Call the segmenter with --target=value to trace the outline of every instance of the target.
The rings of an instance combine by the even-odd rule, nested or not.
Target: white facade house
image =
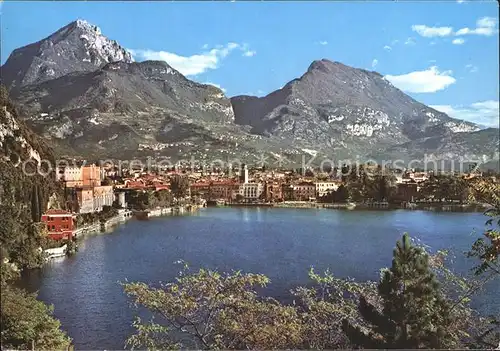
[[[239,185],[239,194],[246,200],[254,200],[259,199],[263,192],[263,185],[260,183],[244,183]]]
[[[315,185],[315,191],[316,197],[321,197],[326,195],[332,191],[336,191],[339,185],[335,182],[316,182]]]

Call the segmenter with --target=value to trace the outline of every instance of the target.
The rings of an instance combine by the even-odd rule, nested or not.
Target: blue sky
[[[208,82],[221,86],[228,96],[243,94],[265,95],[304,73],[312,60],[325,58],[356,67],[378,71],[414,98],[456,117],[478,122],[485,125],[498,126],[499,67],[498,1],[426,1],[414,2],[402,1],[340,2],[58,2],[4,2],[1,9],[2,49],[1,63],[5,61],[13,49],[40,40],[70,22],[79,18],[99,26],[104,34],[132,51],[136,60],[151,59],[163,59],[190,78],[203,83]]]

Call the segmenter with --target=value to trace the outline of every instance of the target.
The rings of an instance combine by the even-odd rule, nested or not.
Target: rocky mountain
[[[9,86],[13,97],[25,116],[30,116],[27,123],[45,137],[52,140],[59,154],[82,154],[88,156],[121,158],[125,156],[160,154],[177,156],[213,148],[219,153],[238,152],[245,145],[236,145],[240,139],[257,140],[257,136],[246,133],[243,128],[234,125],[234,115],[230,101],[217,87],[197,83],[189,80],[166,63],[151,61],[134,63],[129,53],[115,42],[105,38],[97,27],[80,20],[70,24],[37,43],[15,50],[2,68],[2,81]]]
[[[166,63],[157,61],[133,62],[132,57],[119,44],[104,37],[98,28],[84,21],[76,21],[37,43],[15,50],[1,69],[2,81],[9,86],[12,96],[31,127],[53,143],[59,155],[80,155],[96,158],[122,158],[153,156],[166,156],[173,160],[194,158],[199,161],[238,159],[245,162],[276,164],[280,160],[301,162],[302,158],[316,156],[319,164],[323,156],[336,159],[401,154],[411,157],[419,154],[425,149],[447,157],[458,154],[466,149],[478,153],[485,153],[496,141],[473,136],[479,127],[471,123],[454,119],[414,100],[395,87],[378,73],[355,68],[326,60],[314,61],[305,74],[265,97],[239,96],[229,99],[216,87],[191,81]]]
[[[228,134],[219,130],[230,126],[233,122],[234,116],[230,102],[219,89],[213,86],[200,84],[190,81],[164,62],[147,61],[138,63],[114,62],[92,72],[76,72],[51,80],[21,88],[14,96],[18,104],[25,109],[25,113],[31,116],[30,123],[35,129],[49,139],[63,141],[76,153],[89,153],[111,157],[118,157],[127,151],[137,156],[152,151],[169,151],[173,146],[173,151],[179,151],[178,146],[217,144]]]
[[[340,63],[323,59],[312,63],[305,74],[287,84],[282,88],[262,98],[247,96],[236,96],[231,99],[237,123],[250,126],[253,133],[274,137],[298,140],[309,148],[318,152],[330,153],[329,150],[335,150],[335,155],[365,155],[369,152],[382,152],[385,148],[423,138],[448,136],[457,133],[478,131],[479,127],[471,123],[454,119],[416,101],[395,87],[378,73],[350,67]]]
[[[115,41],[109,39],[102,35],[99,28],[82,20],[76,20],[46,38],[42,40],[14,50],[1,70],[2,84],[12,89],[17,89],[30,84],[39,83],[49,80],[58,78],[74,72],[89,72],[101,67],[107,63],[118,61],[133,62],[131,55]]]

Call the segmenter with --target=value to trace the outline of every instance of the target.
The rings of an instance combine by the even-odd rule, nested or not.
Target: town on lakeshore
[[[110,162],[102,165],[88,164],[84,161],[65,160],[60,162],[55,172],[57,181],[64,190],[64,205],[48,209],[40,218],[46,225],[48,237],[55,240],[72,240],[85,233],[105,231],[108,227],[134,217],[138,219],[195,210],[200,207],[211,206],[261,206],[311,208],[364,209],[416,209],[462,211],[483,209],[483,204],[469,201],[468,184],[484,181],[497,181],[499,175],[492,171],[483,172],[472,166],[467,173],[439,172],[418,170],[382,168],[374,164],[359,164],[321,172],[315,168],[282,170],[242,165],[235,169],[175,166],[170,168],[135,166],[128,168],[115,166]],[[56,255],[51,247],[49,254]]]

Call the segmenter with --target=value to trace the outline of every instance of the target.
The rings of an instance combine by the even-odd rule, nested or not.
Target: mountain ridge
[[[274,156],[284,154],[292,158],[304,153],[334,157],[359,155],[366,157],[376,153],[384,154],[393,152],[391,148],[406,148],[409,158],[419,153],[415,145],[424,145],[418,141],[430,138],[450,143],[454,134],[475,132],[479,129],[476,124],[452,118],[415,100],[395,87],[378,72],[348,66],[340,62],[323,59],[313,61],[301,76],[290,81],[281,88],[261,97],[239,95],[229,98],[217,87],[192,81],[163,61],[134,62],[132,56],[116,42],[104,37],[96,26],[78,19],[42,40],[15,50],[1,69],[3,82],[10,83],[12,96],[28,118],[28,122],[37,132],[74,152],[99,156],[143,155],[151,154],[178,158],[190,152],[202,159],[218,156],[251,158],[260,153]],[[48,76],[39,62],[56,60],[62,56],[65,61],[58,70]],[[478,152],[492,146],[489,142],[478,146],[463,142]],[[29,58],[26,48],[31,45],[38,49]],[[481,139],[471,135],[471,139],[481,143]],[[454,152],[447,152],[442,156],[449,157]],[[433,151],[444,149],[442,144]],[[31,63],[22,71],[15,71]],[[100,48],[94,43],[105,43]],[[94,59],[89,59],[92,51]]]

